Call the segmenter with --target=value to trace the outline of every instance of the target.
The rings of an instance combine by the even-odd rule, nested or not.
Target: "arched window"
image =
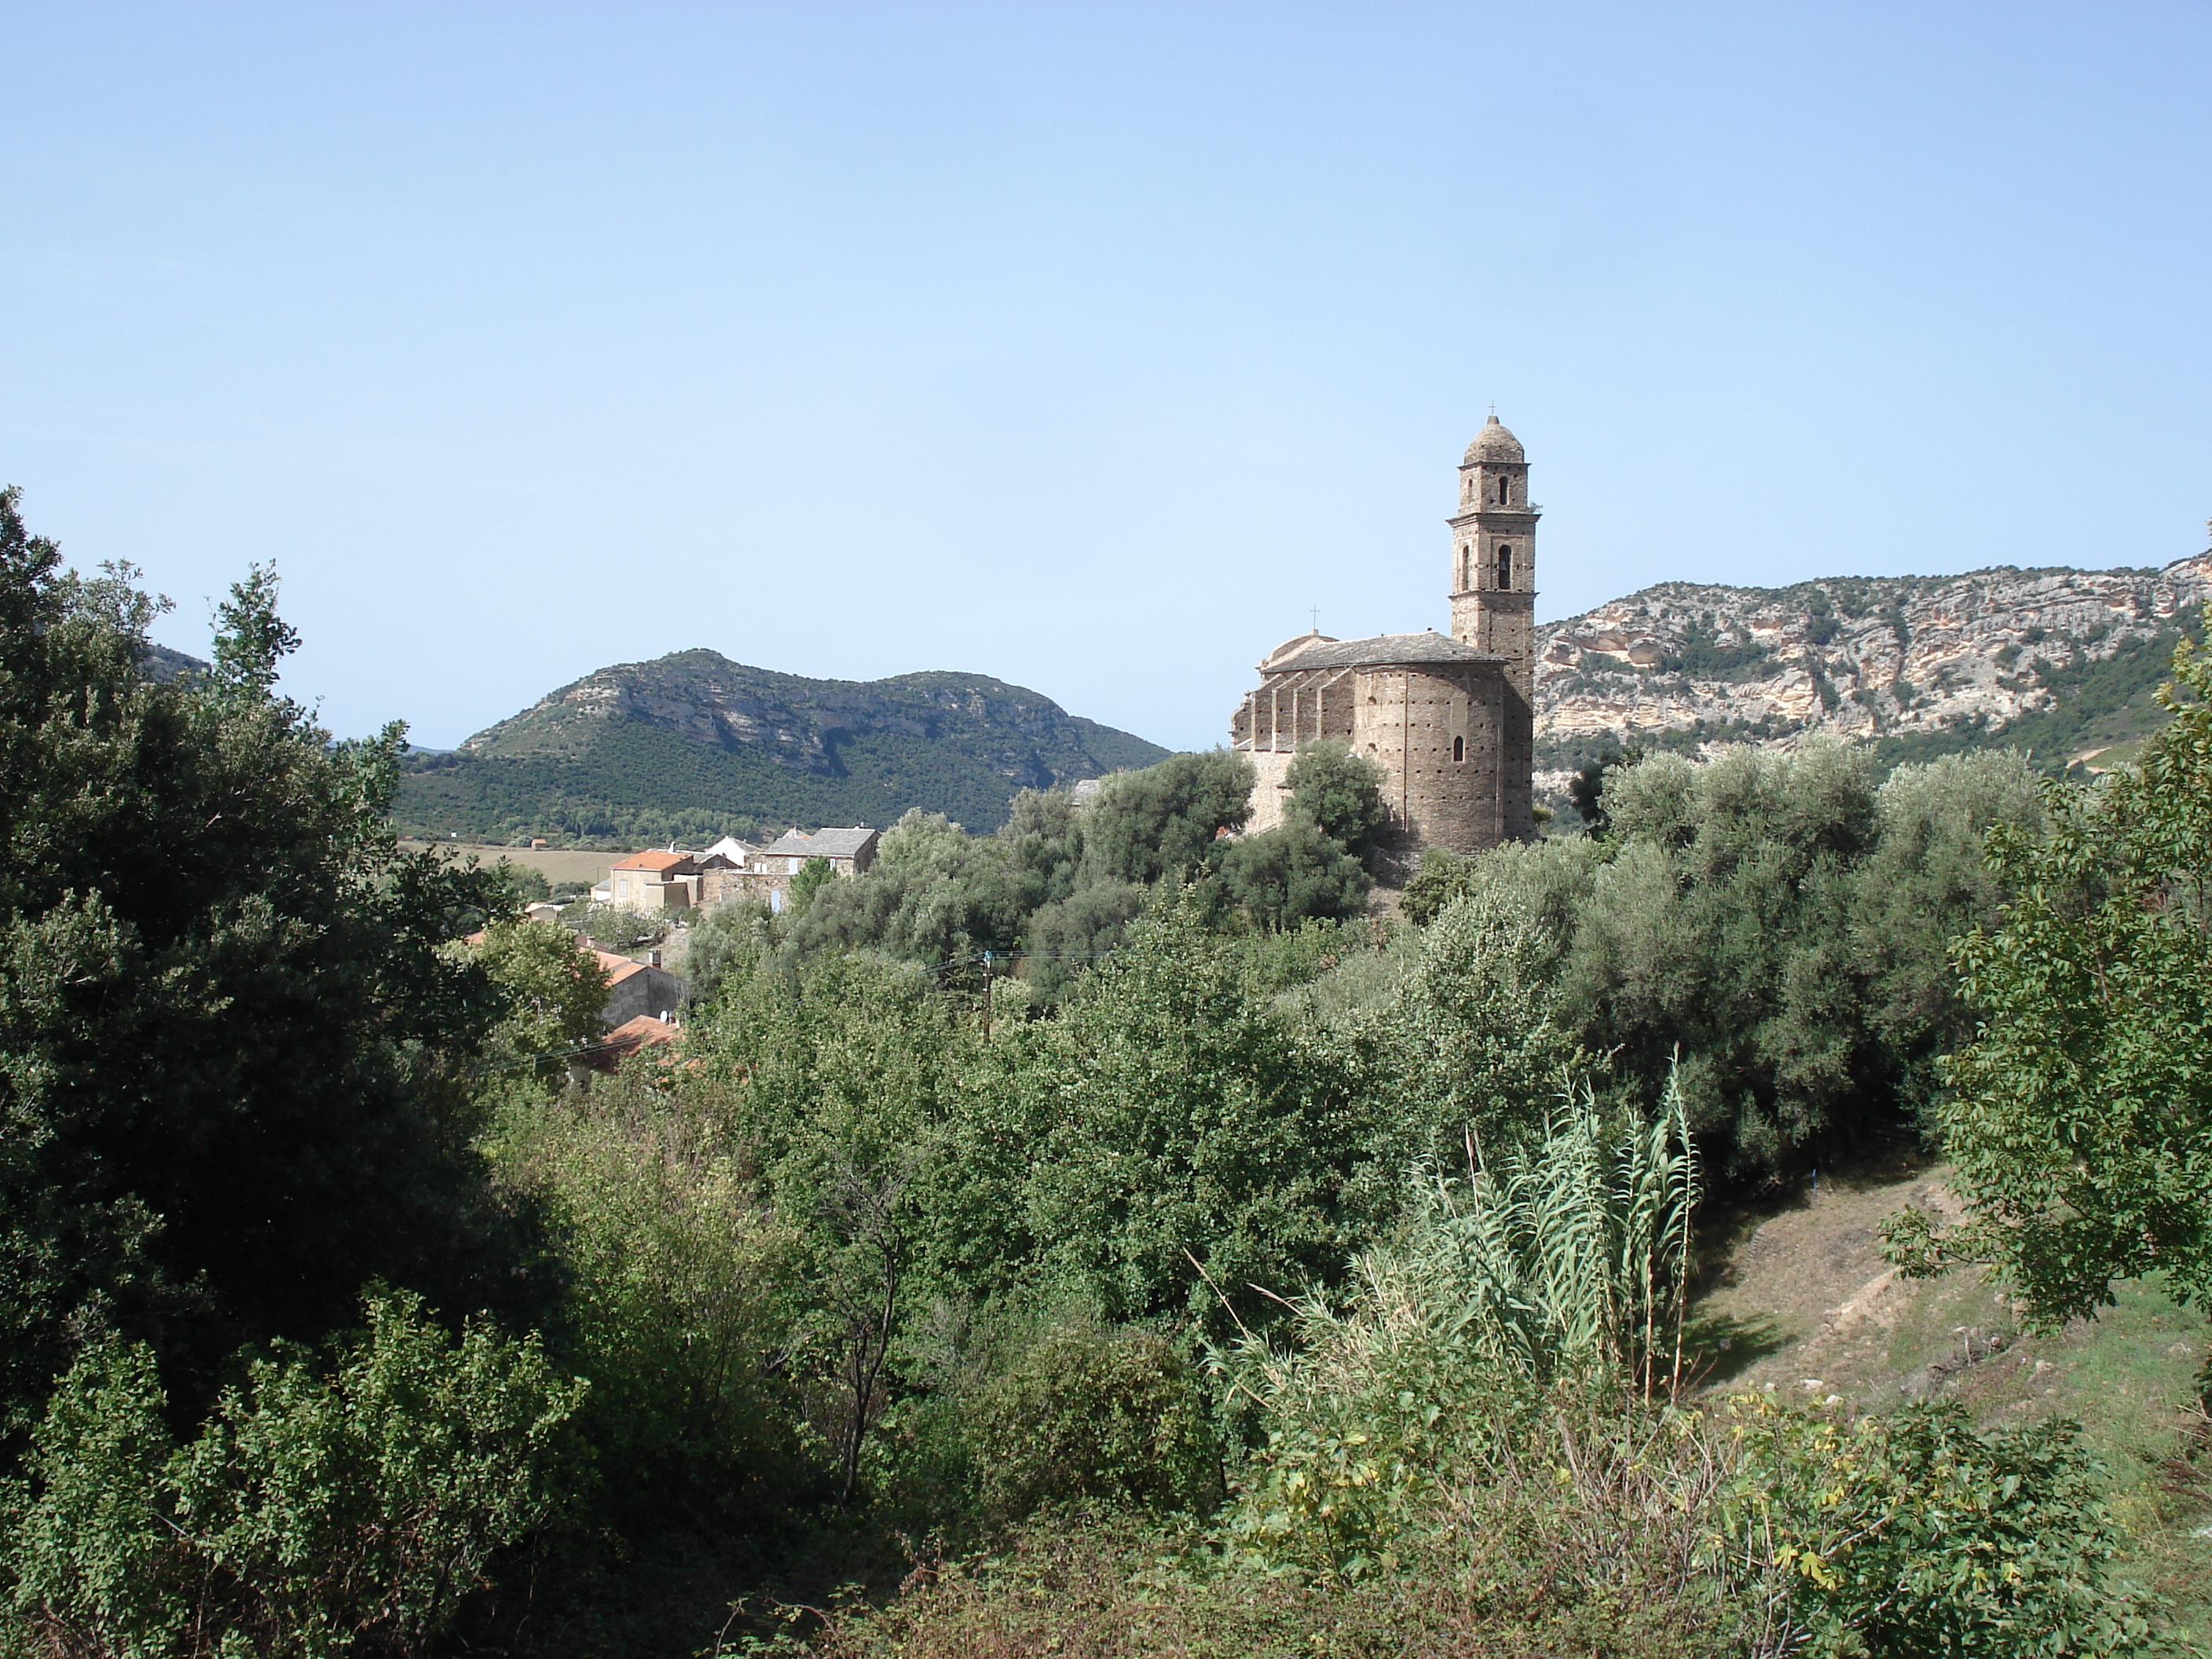
[[[1510,502],[1510,481],[1502,476],[1498,482],[1497,501],[1501,504]]]
[[[1500,589],[1510,589],[1512,580],[1512,550],[1510,544],[1500,544],[1497,550],[1496,562],[1496,586]]]
[[[1463,736],[1455,736],[1453,740],[1453,759],[1455,763],[1464,763],[1465,739]]]

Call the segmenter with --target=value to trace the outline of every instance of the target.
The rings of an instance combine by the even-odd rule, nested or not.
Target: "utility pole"
[[[983,991],[983,1033],[988,1042],[991,1034],[992,1008],[992,985],[993,952],[988,949],[982,955],[986,975]]]

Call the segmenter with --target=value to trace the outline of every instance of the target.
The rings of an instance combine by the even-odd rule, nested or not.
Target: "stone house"
[[[680,852],[653,850],[635,854],[612,865],[605,884],[606,902],[647,913],[696,907],[700,870],[695,855]]]
[[[663,1047],[673,1043],[680,1035],[680,1028],[672,1022],[648,1015],[639,1015],[611,1030],[600,1054],[607,1069],[612,1069],[613,1065],[646,1049]]]
[[[781,910],[790,879],[812,859],[824,859],[838,876],[863,873],[873,862],[881,832],[863,825],[805,834],[793,829],[764,848],[726,836],[703,853],[684,853],[673,848],[636,853],[612,866],[607,878],[590,890],[592,900],[652,914],[711,908],[737,898],[758,898]]]
[[[616,1029],[642,1015],[664,1019],[682,1006],[688,994],[688,982],[660,967],[655,960],[641,963],[629,957],[585,947],[609,976],[609,998],[600,1014],[603,1024]]]
[[[826,860],[836,874],[845,877],[863,873],[872,865],[880,839],[880,831],[862,826],[840,829],[825,829],[811,836],[792,830],[768,847],[761,856],[781,865],[781,874],[797,874],[812,859]]]
[[[1344,641],[1313,632],[1285,642],[1258,665],[1262,684],[1246,696],[1232,720],[1231,746],[1252,760],[1257,775],[1249,830],[1262,831],[1282,823],[1290,763],[1300,749],[1322,740],[1341,741],[1379,764],[1385,776],[1384,799],[1395,827],[1414,842],[1468,854],[1533,835],[1534,543],[1539,509],[1528,501],[1526,453],[1493,414],[1460,464],[1458,511],[1450,519],[1450,637],[1431,630]]]

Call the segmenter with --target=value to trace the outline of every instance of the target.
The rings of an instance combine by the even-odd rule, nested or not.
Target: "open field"
[[[2167,1488],[2172,1474],[2160,1467],[2182,1447],[2185,1406],[2211,1334],[2203,1314],[2180,1308],[2153,1280],[2117,1285],[2117,1306],[2047,1337],[2024,1334],[1999,1292],[1969,1269],[1924,1282],[1898,1279],[1882,1259],[1876,1230],[1886,1215],[1909,1206],[1954,1213],[1941,1168],[1895,1167],[1857,1179],[1823,1177],[1818,1188],[1737,1218],[1708,1255],[1707,1290],[1692,1311],[1710,1389],[1773,1391],[1802,1400],[1838,1395],[1861,1410],[1882,1411],[1909,1397],[1955,1398],[1986,1428],[2059,1416],[2076,1420],[2106,1469],[2111,1498],[2133,1546],[2123,1570],[2169,1600],[2180,1626],[2200,1644],[2212,1638],[2212,1489],[2187,1498]]]
[[[408,837],[401,844],[412,848],[435,848],[458,858],[476,860],[488,866],[495,866],[502,860],[539,871],[551,884],[576,882],[590,884],[604,880],[614,862],[626,854],[585,849],[533,849],[448,841],[430,842]]]

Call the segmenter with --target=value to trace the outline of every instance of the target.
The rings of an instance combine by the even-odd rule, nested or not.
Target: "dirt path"
[[[1891,1402],[1878,1391],[1897,1383],[1895,1341],[1905,1317],[1929,1288],[1900,1280],[1881,1255],[1879,1229],[1888,1215],[1913,1207],[1948,1219],[1957,1206],[1936,1176],[1917,1174],[1865,1179],[1829,1178],[1786,1206],[1741,1223],[1698,1305],[1701,1344],[1716,1387],[1788,1389],[1823,1397],[1832,1393],[1870,1407]],[[2010,1328],[2009,1315],[1984,1291],[1968,1325]]]

